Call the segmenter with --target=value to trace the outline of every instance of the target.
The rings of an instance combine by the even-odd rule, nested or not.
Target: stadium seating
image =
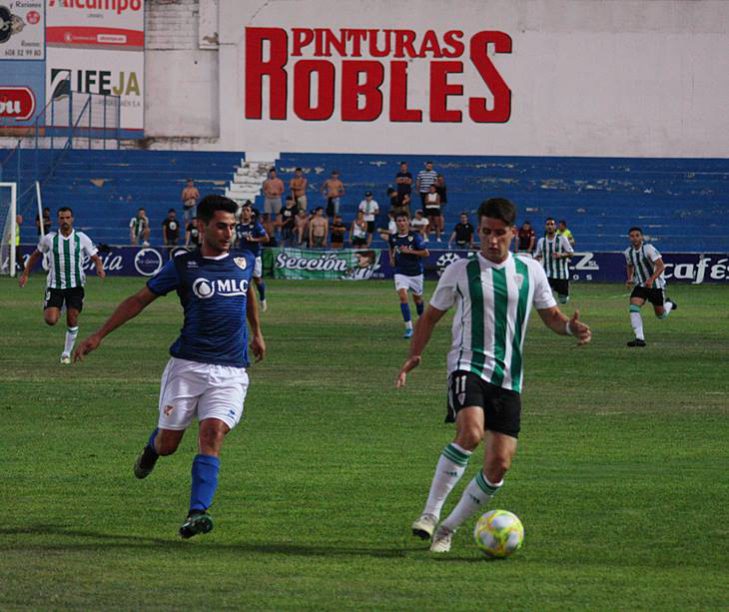
[[[638,224],[660,249],[669,252],[725,252],[729,247],[729,204],[726,196],[729,179],[729,159],[658,159],[495,157],[432,157],[436,170],[444,174],[448,187],[448,205],[446,211],[446,235],[450,234],[461,210],[473,213],[484,197],[499,195],[512,199],[520,206],[520,220],[529,219],[539,232],[547,215],[566,220],[576,239],[578,250],[613,251],[625,248],[627,227]],[[152,222],[152,243],[161,243],[160,226],[168,208],[174,207],[181,211],[180,192],[187,177],[193,178],[202,193],[224,193],[244,160],[241,152],[198,152],[123,150],[70,150],[43,189],[44,204],[54,208],[67,203],[75,208],[78,226],[88,231],[97,241],[119,244],[128,242],[128,222],[138,207],[145,206]],[[339,170],[347,190],[341,211],[348,224],[366,190],[373,191],[383,210],[378,225],[386,227],[387,188],[393,185],[400,159],[406,159],[414,177],[429,156],[284,153],[276,163],[286,185],[297,165],[303,168],[309,180],[309,206],[325,203],[319,189],[334,168]],[[25,223],[23,241],[34,240],[32,223]],[[33,163],[33,151],[23,155],[24,175]],[[48,162],[47,153],[41,152],[41,165]]]

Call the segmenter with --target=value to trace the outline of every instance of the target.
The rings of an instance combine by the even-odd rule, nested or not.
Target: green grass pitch
[[[670,286],[681,308],[666,321],[658,321],[644,308],[647,349],[626,349],[631,335],[625,290],[619,286],[575,284],[569,314],[577,306],[595,333],[592,344],[583,348],[548,331],[534,314],[527,343],[522,429],[518,454],[502,491],[490,507],[515,511],[526,527],[525,547],[506,562],[485,560],[471,541],[472,520],[457,534],[452,554],[436,557],[409,534],[409,525],[420,512],[439,453],[452,436],[452,426],[444,424],[445,351],[450,337],[449,317],[441,323],[407,389],[398,391],[392,385],[408,348],[391,282],[329,283],[268,281],[270,311],[262,316],[269,358],[252,368],[244,422],[225,440],[213,533],[183,542],[175,535],[187,509],[195,430],[190,430],[176,456],[163,458],[147,481],[134,479],[132,463],[156,421],[159,378],[182,319],[175,295],[156,301],[144,314],[110,336],[82,365],[60,366],[64,327],[46,328],[41,317],[42,278],[36,274],[22,291],[10,278],[0,281],[2,311],[0,489],[0,610],[44,609],[412,609],[453,610],[716,609],[729,607],[729,376],[729,287]],[[95,330],[120,300],[143,285],[141,279],[90,279],[80,338]],[[481,462],[477,455],[445,508],[450,509]]]

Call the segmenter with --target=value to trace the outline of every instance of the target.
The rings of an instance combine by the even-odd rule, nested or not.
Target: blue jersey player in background
[[[259,293],[261,308],[264,313],[267,309],[267,304],[265,296],[265,284],[262,278],[262,263],[261,252],[262,244],[269,242],[269,237],[263,226],[253,212],[252,206],[247,201],[241,209],[240,216],[240,222],[236,226],[236,246],[238,250],[246,251],[254,255],[255,259],[253,278]]]
[[[121,303],[101,328],[79,345],[74,355],[75,362],[97,348],[105,336],[137,315],[157,298],[175,290],[184,309],[184,324],[180,335],[170,348],[171,357],[162,376],[158,425],[134,464],[134,474],[138,479],[150,475],[160,455],[174,454],[194,416],[199,420],[198,453],[192,463],[192,482],[189,512],[179,531],[180,537],[187,538],[211,531],[213,524],[209,511],[217,487],[221,447],[225,436],[241,419],[248,382],[246,368],[249,364],[247,318],[251,337],[250,347],[257,361],[264,357],[266,348],[260,327],[259,316],[251,281],[255,258],[251,253],[230,253],[234,241],[236,203],[224,197],[213,195],[204,198],[197,207],[197,221],[202,241],[201,249],[179,255],[168,262],[144,288]]]
[[[405,325],[404,339],[412,338],[413,328],[411,313],[408,298],[408,290],[412,293],[418,316],[422,315],[424,308],[423,298],[422,300],[424,281],[424,258],[428,257],[429,252],[425,247],[421,234],[409,230],[409,216],[405,213],[398,213],[395,219],[397,230],[389,239],[389,248],[390,262],[394,269],[394,275],[395,287],[400,299],[400,306]]]

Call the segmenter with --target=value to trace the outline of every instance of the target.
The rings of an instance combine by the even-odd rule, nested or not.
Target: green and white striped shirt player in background
[[[95,264],[97,277],[104,279],[105,275],[101,258],[97,255],[97,249],[87,235],[73,229],[73,211],[67,207],[63,207],[58,210],[58,232],[48,232],[39,242],[37,249],[31,254],[19,279],[20,288],[26,285],[30,271],[45,254],[48,258],[48,272],[44,304],[44,321],[51,326],[56,325],[60,317],[62,308],[65,304],[67,328],[64,347],[60,361],[64,364],[71,364],[70,356],[78,331],[78,318],[83,306],[85,278],[83,267],[85,257],[89,257]]]
[[[494,198],[482,203],[478,211],[481,246],[476,258],[456,261],[445,269],[426,311],[417,324],[408,357],[401,369],[396,382],[398,389],[405,386],[408,373],[420,364],[423,352],[437,323],[451,306],[456,306],[452,329],[452,346],[448,354],[449,404],[457,412],[455,440],[442,451],[423,513],[412,525],[413,533],[423,539],[432,537],[431,552],[446,552],[450,550],[453,533],[464,521],[484,507],[501,486],[516,451],[520,417],[524,343],[531,306],[535,306],[543,322],[557,334],[576,337],[580,346],[591,340],[591,329],[580,320],[578,311],[569,319],[560,311],[552,295],[544,270],[532,257],[510,254],[510,245],[516,234],[516,206],[506,199]],[[465,471],[469,457],[485,436],[485,451],[483,468],[467,486],[460,500],[450,514],[436,529],[445,500]]]
[[[543,264],[550,287],[557,293],[560,304],[566,304],[569,300],[569,261],[574,251],[567,237],[557,232],[556,221],[552,217],[546,219],[545,228],[546,235],[539,239],[535,252],[535,258]]]
[[[654,246],[644,242],[644,237],[640,227],[631,227],[628,234],[631,245],[624,252],[626,260],[627,274],[626,285],[633,288],[630,298],[629,313],[635,339],[627,343],[628,347],[646,347],[641,314],[641,309],[647,299],[653,305],[655,314],[659,319],[666,319],[672,310],[677,310],[678,306],[675,301],[666,297],[665,292],[666,282],[664,276],[665,266],[660,253]]]

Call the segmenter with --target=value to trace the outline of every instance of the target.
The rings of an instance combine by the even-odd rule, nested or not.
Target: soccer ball
[[[522,546],[524,537],[524,528],[519,518],[514,514],[505,510],[492,510],[481,516],[474,529],[474,537],[477,547],[489,557],[504,558],[510,556]]]

